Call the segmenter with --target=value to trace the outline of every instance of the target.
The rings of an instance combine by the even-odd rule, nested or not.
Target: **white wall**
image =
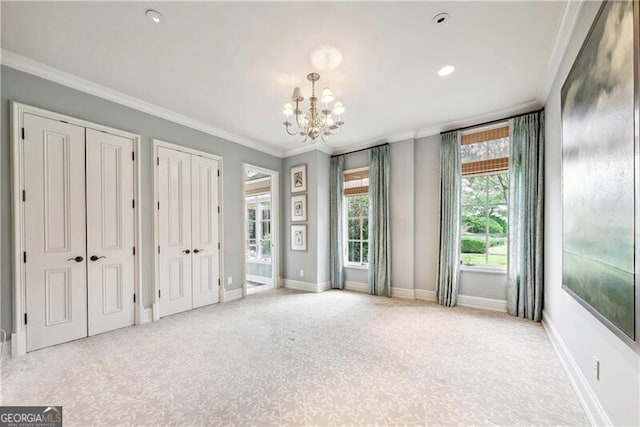
[[[589,387],[598,400],[611,422],[616,425],[640,425],[640,357],[634,350],[627,346],[561,288],[562,223],[561,208],[561,140],[560,89],[599,8],[601,2],[585,2],[573,35],[546,104],[545,215],[545,299],[544,320],[553,324]],[[593,357],[600,359],[601,369],[600,381],[595,380],[592,370]]]

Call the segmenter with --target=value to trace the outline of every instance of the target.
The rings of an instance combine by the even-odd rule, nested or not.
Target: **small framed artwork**
[[[306,163],[301,165],[295,166],[290,169],[291,191],[292,195],[294,193],[307,192],[307,182]]]
[[[306,221],[307,219],[307,197],[306,193],[301,195],[291,196],[291,222]]]
[[[291,225],[291,251],[307,251],[307,224],[302,225]]]

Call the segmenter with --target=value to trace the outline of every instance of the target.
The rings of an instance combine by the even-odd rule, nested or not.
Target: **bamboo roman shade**
[[[343,180],[344,184],[343,189],[343,193],[345,196],[366,195],[368,194],[369,180],[369,169],[367,168],[354,170],[345,171],[343,175]]]
[[[462,135],[461,141],[462,145],[472,144],[504,138],[509,137],[509,129],[507,125],[503,127],[486,130]]]
[[[475,175],[505,171],[509,170],[509,159],[506,155],[505,157],[492,158],[462,163],[462,175]],[[484,143],[509,137],[509,126],[502,127],[465,134],[461,138],[461,143],[463,146],[467,145]],[[489,155],[489,151],[487,146],[487,158]]]

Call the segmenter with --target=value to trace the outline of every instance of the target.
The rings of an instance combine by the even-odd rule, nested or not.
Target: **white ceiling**
[[[2,45],[4,49],[178,113],[234,135],[271,146],[271,151],[284,152],[302,147],[301,139],[284,134],[282,106],[296,84],[308,97],[309,87],[304,77],[312,70],[310,54],[319,45],[338,46],[344,57],[341,67],[334,71],[321,71],[320,88],[329,84],[346,106],[343,130],[326,144],[335,150],[423,129],[432,129],[458,120],[543,102],[540,98],[565,2],[415,2],[411,3],[263,2],[254,3],[110,2],[2,2]],[[164,13],[165,21],[157,26],[146,19],[145,11],[151,7]],[[430,23],[434,14],[447,11],[452,19],[440,26]],[[456,71],[444,79],[436,71],[446,63],[456,65]]]

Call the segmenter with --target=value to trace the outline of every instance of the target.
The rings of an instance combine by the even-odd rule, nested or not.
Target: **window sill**
[[[272,261],[268,259],[251,258],[247,258],[246,261],[246,263],[257,264],[263,264],[268,265],[272,264]]]
[[[465,272],[482,273],[487,274],[506,275],[508,270],[504,267],[478,266],[469,266],[461,265],[460,271]]]
[[[368,270],[368,266],[367,265],[351,264],[346,264],[345,263],[344,268],[358,270],[362,270],[366,271]]]

